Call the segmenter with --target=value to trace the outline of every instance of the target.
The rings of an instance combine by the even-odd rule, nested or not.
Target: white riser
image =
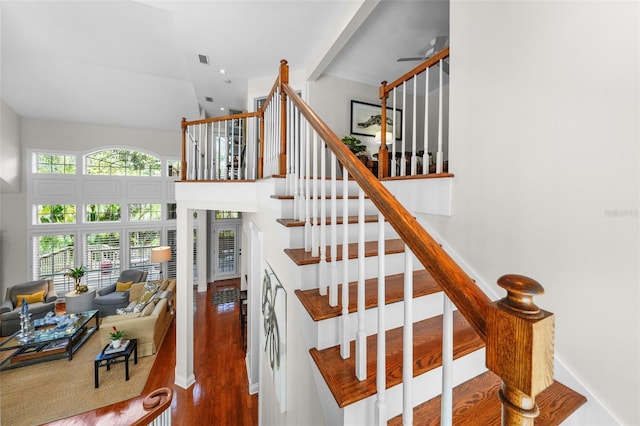
[[[294,209],[295,201],[291,199],[287,199],[285,200],[279,200],[282,204],[282,213],[284,218],[294,218]],[[349,215],[357,215],[358,211],[358,206],[359,200],[355,199],[347,199]],[[370,215],[378,213],[377,209],[370,199],[365,199],[365,214]],[[337,216],[342,216],[343,205],[344,199],[336,199],[336,212]],[[331,204],[330,200],[325,200],[325,213],[328,218],[331,214]],[[316,215],[319,217],[321,213],[321,200],[316,200]],[[308,211],[313,212],[313,203],[311,199],[311,201]],[[303,205],[304,208],[306,212],[306,205]],[[304,199],[299,202],[304,203]]]
[[[295,269],[294,273],[299,284],[299,289],[304,290],[318,288],[320,264],[314,264],[300,266]],[[386,275],[392,275],[404,272],[404,253],[398,253],[385,256],[385,267]],[[377,277],[378,273],[378,256],[365,257],[365,279]],[[358,259],[349,259],[349,281],[357,281],[358,277]],[[337,277],[338,283],[342,283],[342,260],[337,262]],[[326,268],[327,280],[324,285],[329,285],[331,274],[331,263],[327,261]],[[414,256],[414,270],[423,269],[422,265],[416,261]]]
[[[314,362],[310,361],[312,365],[316,385],[323,409],[326,424],[350,426],[367,426],[375,424],[376,401],[377,394],[356,403],[340,409]],[[481,349],[454,361],[453,369],[453,385],[456,386],[486,371],[485,363],[485,350]],[[442,369],[438,368],[414,378],[412,388],[414,406],[429,400],[441,393]],[[385,395],[387,406],[387,420],[402,413],[402,389],[404,385],[400,384],[386,390]]]
[[[304,247],[304,239],[305,227],[299,226],[297,227],[285,227],[289,237],[289,247]],[[378,222],[365,223],[365,241],[374,241],[378,240]],[[351,223],[347,225],[348,227],[348,239],[349,243],[357,242],[359,237],[358,230],[359,224],[355,223]],[[384,239],[393,239],[398,238],[397,233],[389,223],[385,222],[385,228]],[[338,225],[336,229],[337,240],[337,244],[342,244],[343,239],[344,225]],[[331,232],[332,226],[328,225],[325,230],[326,236],[326,243],[328,246],[331,242]],[[315,229],[319,245],[321,231],[321,227],[319,224]],[[313,231],[313,226],[310,226],[308,233]]]
[[[307,342],[309,348],[315,347],[320,350],[340,344],[340,338],[341,316],[321,321],[313,321],[307,313],[306,315],[302,316],[305,320],[304,329]],[[419,321],[439,315],[443,313],[443,293],[436,293],[413,299],[413,322]],[[404,301],[386,305],[386,330],[402,327],[404,320]],[[367,336],[377,334],[378,320],[378,308],[365,310],[365,330]],[[358,323],[357,312],[349,314],[349,340],[355,340]]]

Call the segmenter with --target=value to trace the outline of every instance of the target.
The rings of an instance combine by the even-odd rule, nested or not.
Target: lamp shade
[[[159,263],[167,261],[171,259],[171,250],[169,246],[161,246],[159,247],[152,248],[151,253],[151,263]]]
[[[382,133],[381,131],[377,131],[374,138],[376,143],[381,144],[382,140]],[[393,136],[391,132],[386,132],[386,137],[385,141],[387,142],[391,142]]]

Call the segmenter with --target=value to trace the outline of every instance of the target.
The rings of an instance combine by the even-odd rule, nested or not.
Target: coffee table
[[[20,340],[20,330],[0,343],[0,371],[20,367],[26,365],[67,357],[71,361],[74,354],[99,327],[99,310],[92,310],[68,315],[76,319],[74,323],[63,327],[61,323],[61,317],[34,320],[35,332],[29,341]],[[95,324],[91,326],[87,325],[93,320]]]

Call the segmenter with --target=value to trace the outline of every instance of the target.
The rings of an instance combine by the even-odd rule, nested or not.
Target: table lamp
[[[160,267],[160,279],[162,279],[162,267],[161,263],[171,260],[171,248],[168,246],[161,246],[159,247],[155,247],[151,249],[151,263],[158,263]]]

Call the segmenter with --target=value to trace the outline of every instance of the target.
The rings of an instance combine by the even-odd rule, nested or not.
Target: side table
[[[125,362],[125,377],[127,382],[129,379],[129,360],[132,353],[134,354],[134,364],[137,364],[138,357],[137,354],[137,339],[130,339],[128,345],[123,350],[107,354],[105,352],[110,346],[110,344],[106,345],[94,360],[94,372],[95,388],[99,388],[99,368],[105,366],[109,371],[111,365],[122,362]]]
[[[96,292],[95,288],[86,292],[78,293],[74,291],[65,294],[66,313],[74,313],[83,312],[87,311],[94,310],[94,301]]]

